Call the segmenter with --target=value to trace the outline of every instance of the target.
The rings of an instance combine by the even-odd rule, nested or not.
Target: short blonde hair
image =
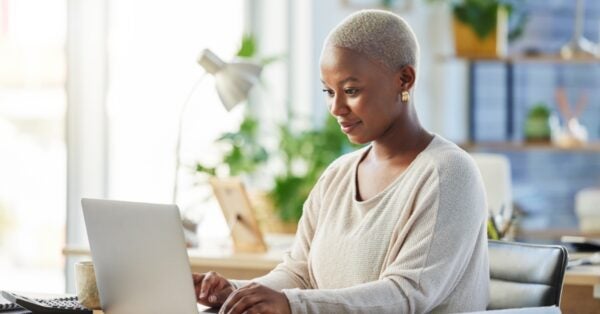
[[[416,69],[418,65],[419,46],[415,35],[412,29],[404,19],[393,13],[381,10],[363,10],[352,14],[346,18],[331,31],[325,40],[324,49],[332,45],[336,47],[346,48],[363,54],[374,61],[378,61],[392,70],[397,70],[406,65],[411,65]]]

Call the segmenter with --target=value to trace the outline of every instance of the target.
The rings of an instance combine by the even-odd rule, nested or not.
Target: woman
[[[341,157],[330,165],[318,181],[306,202],[293,247],[282,263],[266,276],[249,281],[229,281],[214,272],[193,275],[199,302],[211,306],[223,304],[221,310],[226,313],[448,313],[484,310],[488,300],[489,273],[487,251],[485,196],[479,172],[467,153],[438,135],[431,134],[420,125],[411,96],[417,78],[418,44],[412,30],[404,20],[389,12],[368,9],[349,16],[329,34],[325,42],[320,61],[321,78],[330,112],[338,121],[342,130],[352,142],[371,145]]]

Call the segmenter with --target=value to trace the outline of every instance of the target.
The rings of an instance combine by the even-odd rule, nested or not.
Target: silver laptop
[[[103,311],[108,314],[155,313],[198,313],[190,266],[185,244],[179,211],[176,205],[163,205],[91,199],[82,199],[83,212]]]

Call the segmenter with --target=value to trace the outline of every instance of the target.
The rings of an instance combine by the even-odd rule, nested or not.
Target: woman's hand
[[[252,283],[249,285],[241,288],[230,294],[229,298],[224,303],[219,313],[232,314],[254,314],[258,313],[263,314],[278,313],[287,314],[291,314],[289,302],[284,293],[276,291],[265,286],[256,283]]]
[[[197,302],[205,306],[214,307],[222,305],[228,297],[234,290],[234,288],[229,281],[216,272],[210,272],[202,274],[192,273]]]

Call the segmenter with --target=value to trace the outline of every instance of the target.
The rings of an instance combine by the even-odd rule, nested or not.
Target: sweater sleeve
[[[308,257],[317,222],[318,207],[320,202],[317,197],[319,184],[317,182],[303,206],[303,214],[298,224],[298,229],[291,250],[285,253],[282,262],[276,268],[266,275],[250,280],[229,280],[238,289],[252,282],[257,282],[278,291],[293,288],[307,289],[311,288],[309,277],[308,264]]]
[[[293,313],[427,313],[439,307],[454,289],[465,273],[475,250],[483,246],[482,241],[486,241],[485,232],[485,197],[480,177],[472,161],[463,159],[442,169],[422,186],[418,187],[417,196],[408,225],[401,228],[408,234],[396,236],[391,245],[389,260],[381,275],[379,280],[345,288],[313,290],[290,289],[282,290],[288,298]],[[479,300],[476,307],[480,310],[485,309],[488,300]],[[489,289],[486,283],[481,289]]]

